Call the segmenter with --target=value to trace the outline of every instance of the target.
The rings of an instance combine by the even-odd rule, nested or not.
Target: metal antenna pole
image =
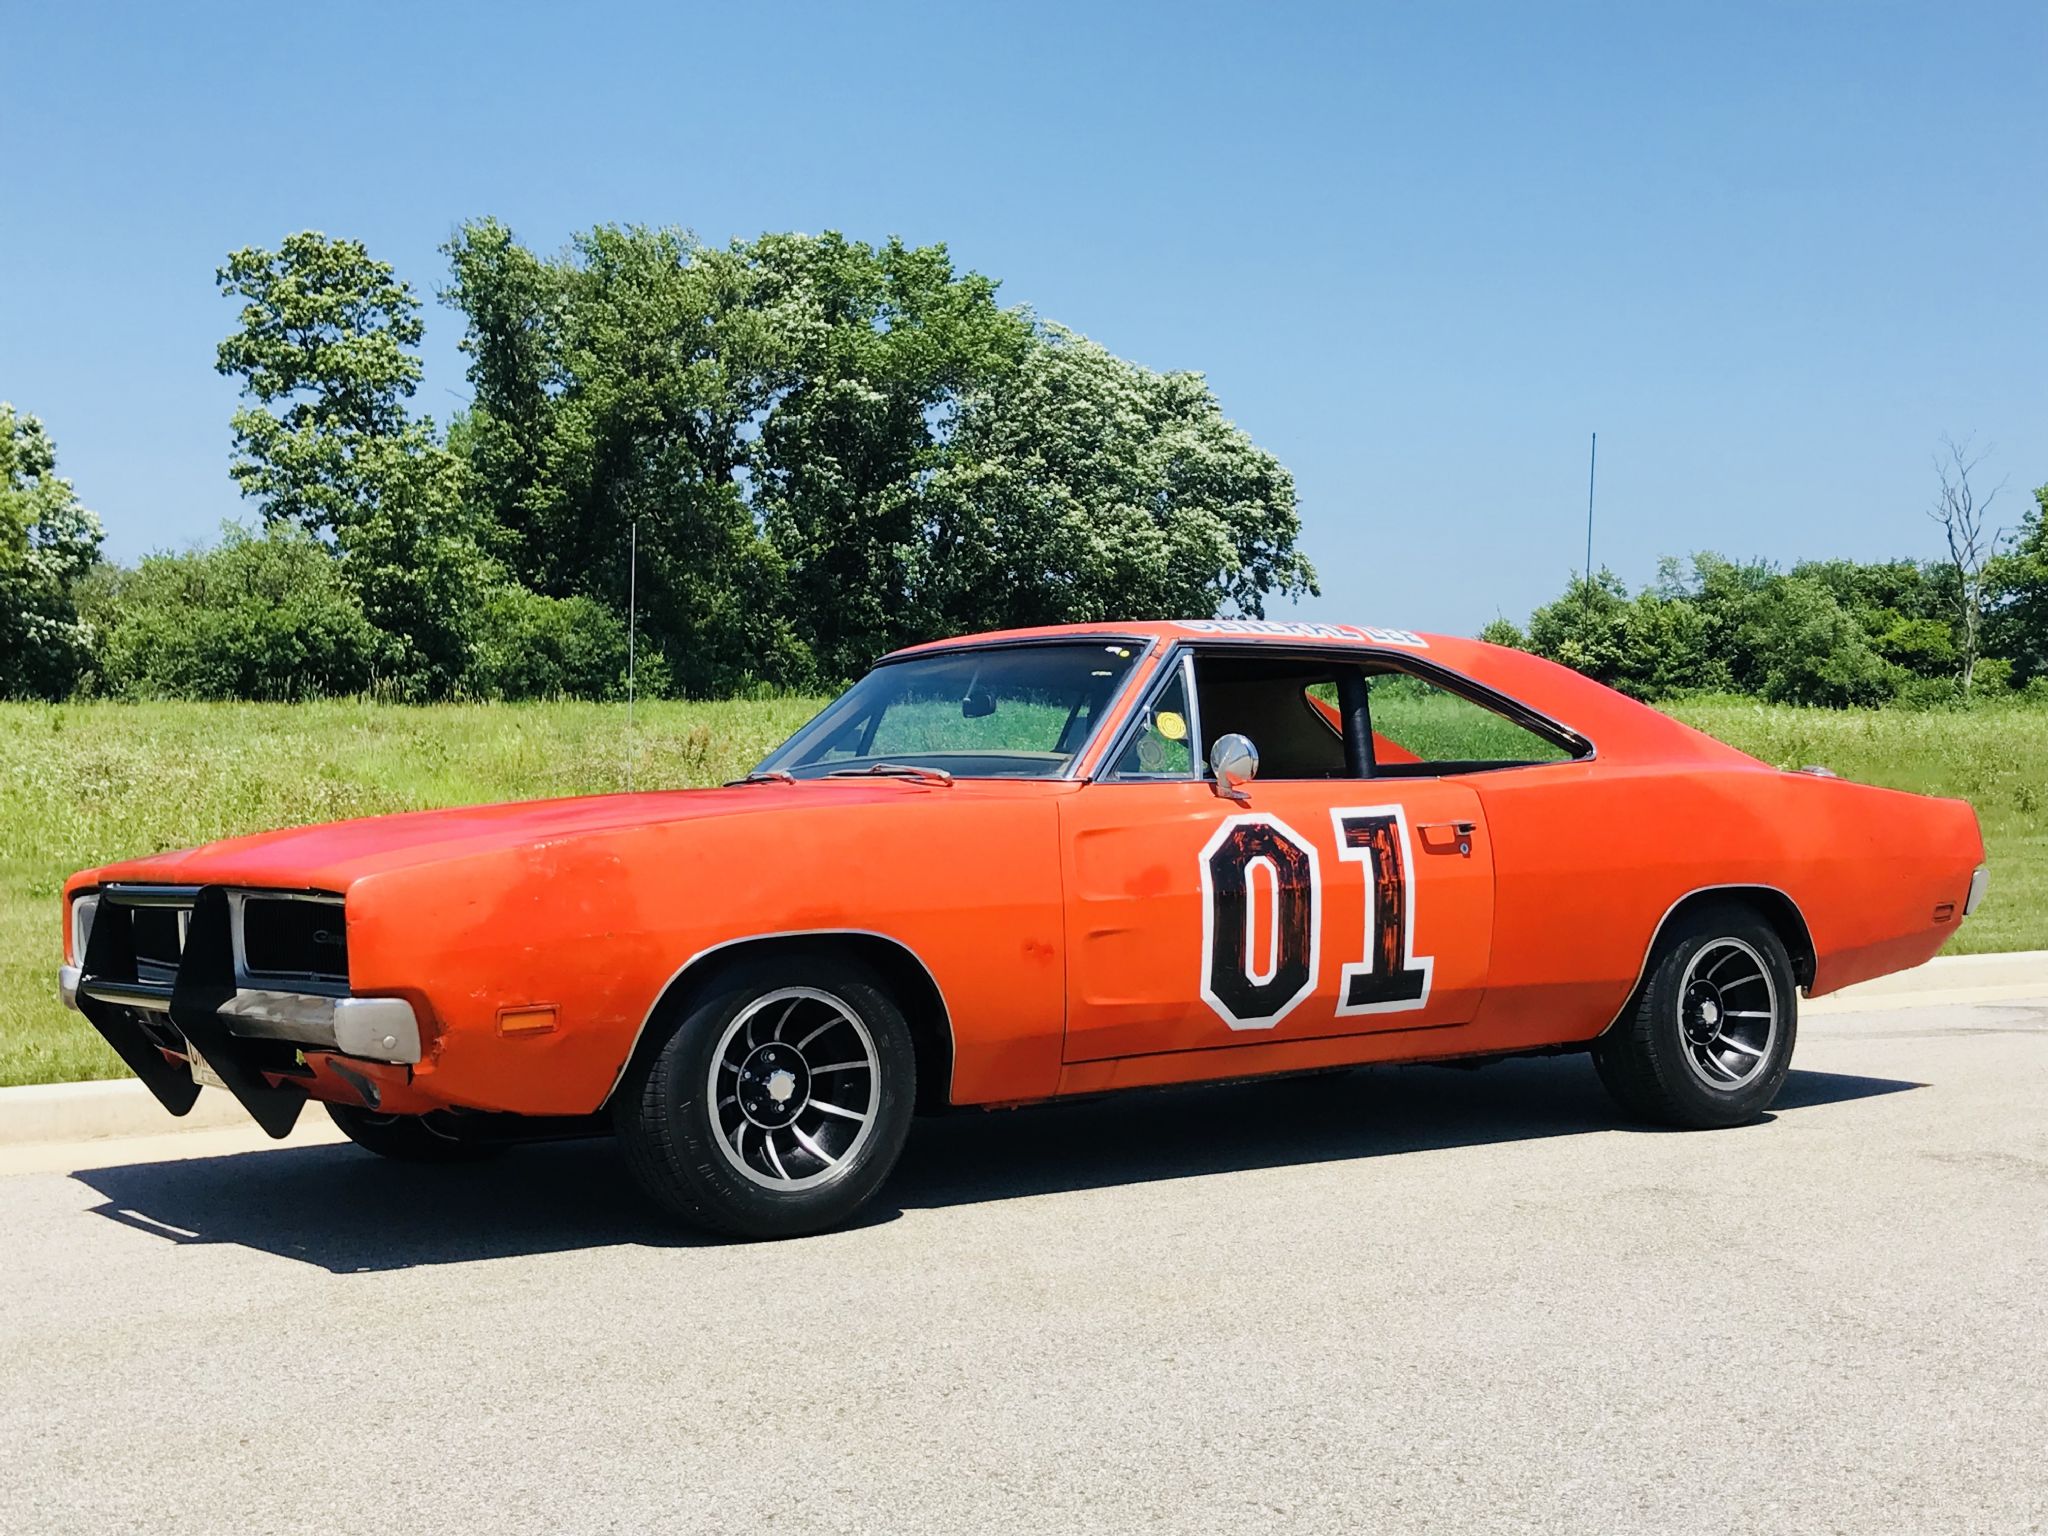
[[[1590,609],[1592,596],[1591,577],[1591,565],[1593,533],[1595,476],[1597,467],[1597,432],[1593,432],[1589,457],[1588,503],[1584,578],[1586,585],[1585,601]]]
[[[628,700],[628,758],[626,768],[627,790],[632,791],[634,780],[634,722],[637,613],[637,518],[631,523],[629,553],[629,615]]]

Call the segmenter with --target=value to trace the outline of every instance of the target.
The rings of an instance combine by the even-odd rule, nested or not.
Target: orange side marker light
[[[557,1021],[556,1008],[552,1005],[534,1005],[522,1007],[501,1009],[498,1014],[498,1033],[507,1037],[545,1034],[555,1031]]]

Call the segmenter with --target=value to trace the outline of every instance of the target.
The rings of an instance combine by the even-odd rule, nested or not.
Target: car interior
[[[1480,702],[1398,668],[1311,655],[1198,654],[1195,665],[1199,721],[1205,744],[1231,732],[1248,737],[1259,753],[1259,777],[1269,779],[1432,777],[1557,762],[1584,755],[1590,746],[1561,732],[1555,738]]]

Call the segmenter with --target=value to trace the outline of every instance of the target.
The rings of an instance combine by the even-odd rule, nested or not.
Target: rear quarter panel
[[[531,1114],[583,1114],[603,1105],[656,1001],[688,961],[720,946],[762,935],[851,930],[881,934],[908,947],[933,974],[955,1029],[954,1102],[1049,1096],[1057,1085],[1063,1020],[1064,960],[1055,799],[1068,785],[959,785],[944,790],[903,783],[873,804],[829,804],[803,786],[760,786],[757,793],[784,801],[774,812],[574,836],[366,876],[346,892],[355,990],[407,997],[430,1023],[419,1085],[448,1103]],[[547,1034],[500,1034],[503,1012],[546,1005],[557,1009],[558,1026]]]
[[[1764,886],[1783,892],[1801,912],[1816,950],[1815,994],[1927,960],[1953,933],[1983,844],[1969,806],[1734,761],[1634,767],[1595,760],[1475,777],[1494,846],[1497,888],[1492,974],[1476,1032],[1500,1049],[1591,1038],[1613,1021],[1635,986],[1663,916],[1690,893],[1722,886]],[[1952,917],[1936,919],[1942,903],[1953,903]]]

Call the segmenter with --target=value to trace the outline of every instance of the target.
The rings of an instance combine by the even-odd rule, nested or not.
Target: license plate
[[[188,1041],[187,1046],[188,1062],[193,1079],[198,1085],[227,1089],[227,1084]]]

